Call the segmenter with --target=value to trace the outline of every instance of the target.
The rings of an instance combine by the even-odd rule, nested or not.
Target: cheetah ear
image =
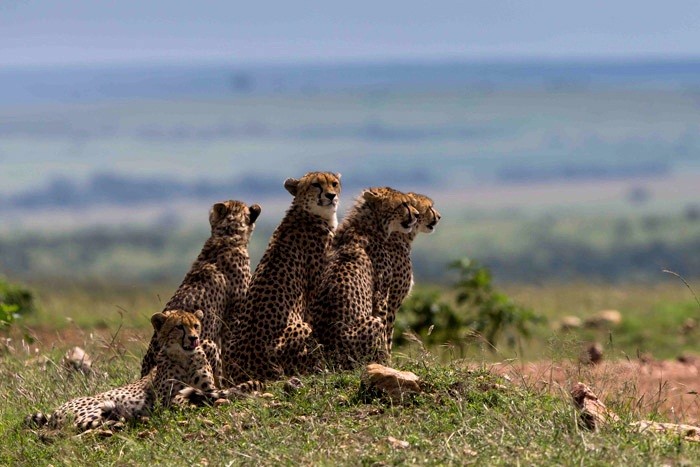
[[[285,189],[293,196],[297,196],[297,190],[299,182],[299,179],[289,178],[285,180],[284,185]]]
[[[249,207],[249,214],[250,222],[248,223],[252,224],[256,221],[259,216],[261,212],[261,208],[259,204],[254,204]]]
[[[151,318],[151,322],[156,332],[160,331],[167,318],[166,315],[161,312],[160,312],[153,314]]]
[[[200,321],[204,318],[204,314],[202,310],[200,309],[199,309],[194,312],[194,316],[200,320]]]
[[[340,172],[336,172],[338,173],[335,173],[336,178],[339,180],[340,180],[342,175]]]
[[[375,202],[379,200],[380,199],[380,195],[370,189],[366,189],[362,194],[363,198],[367,201],[371,202]]]
[[[219,202],[221,203],[215,203],[212,208],[210,214],[210,223],[213,224],[217,222],[224,217],[227,213],[228,209],[225,203]]]

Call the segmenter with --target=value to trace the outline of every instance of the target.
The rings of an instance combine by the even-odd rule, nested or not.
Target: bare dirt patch
[[[597,365],[586,365],[576,362],[558,362],[546,361],[522,364],[510,363],[501,363],[492,365],[492,371],[509,377],[514,383],[538,390],[545,390],[562,397],[567,397],[571,388],[580,380],[592,388],[600,398],[613,408],[628,408],[643,418],[658,413],[662,420],[677,423],[687,423],[697,425],[700,421],[700,358],[687,357],[681,360],[666,360],[604,361]]]

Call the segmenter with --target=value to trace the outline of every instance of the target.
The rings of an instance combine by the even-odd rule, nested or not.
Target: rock
[[[581,422],[587,429],[596,430],[611,421],[620,422],[619,417],[604,405],[592,391],[589,387],[578,381],[571,390],[571,394],[576,406],[581,412]],[[700,427],[691,425],[671,423],[665,423],[646,420],[633,422],[628,425],[641,433],[657,433],[670,434],[682,437],[685,441],[700,442]]]
[[[559,331],[568,331],[581,328],[583,323],[580,317],[574,316],[564,316],[559,323]]]
[[[687,318],[683,323],[681,327],[681,333],[684,334],[688,334],[693,331],[697,328],[698,324],[696,320],[692,318]]]
[[[289,394],[296,392],[303,388],[304,386],[303,382],[298,378],[297,377],[293,377],[284,383],[284,391]]]
[[[62,364],[66,369],[74,371],[79,371],[87,375],[92,372],[91,365],[92,367],[92,361],[90,356],[81,348],[76,346],[66,352],[62,360]]]
[[[601,362],[603,358],[603,352],[604,350],[602,344],[595,342],[588,345],[580,357],[581,363],[586,364],[590,364],[595,365]]]
[[[593,328],[613,327],[619,325],[622,321],[622,317],[621,313],[617,310],[602,310],[594,315],[586,319],[584,323],[586,327]]]
[[[677,357],[677,361],[684,364],[689,365],[697,365],[700,361],[700,357],[698,357],[698,355],[690,353],[685,352],[683,353]]]
[[[412,372],[398,370],[378,364],[375,363],[367,365],[361,378],[363,386],[367,389],[374,390],[386,395],[395,403],[399,403],[403,402],[406,395],[413,394],[421,392],[420,378]]]
[[[397,449],[405,449],[409,447],[410,446],[409,442],[402,440],[397,439],[391,436],[390,435],[387,439],[387,440],[392,447],[392,448]]]
[[[630,425],[637,427],[640,433],[648,432],[669,433],[677,435],[688,441],[700,442],[700,427],[691,425],[670,423],[665,423],[643,420],[644,421],[634,422]]]
[[[591,430],[596,430],[610,421],[619,421],[619,417],[615,413],[608,409],[602,401],[600,401],[590,388],[581,382],[577,382],[572,388],[570,393],[577,408],[581,411],[580,416],[581,422],[583,426]]]

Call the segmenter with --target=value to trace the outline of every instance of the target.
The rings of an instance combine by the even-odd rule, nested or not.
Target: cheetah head
[[[151,319],[152,324],[157,334],[157,338],[162,348],[170,355],[176,355],[191,354],[200,344],[200,339],[201,326],[200,321],[203,317],[203,310],[198,310],[194,313],[181,310],[176,310],[165,314],[160,312],[153,315]]]
[[[413,206],[411,198],[406,194],[388,187],[381,188],[371,188],[364,191],[362,195],[365,203],[383,216],[384,222],[387,227],[387,234],[394,232],[410,233],[418,221],[418,210]]]
[[[294,198],[294,204],[301,206],[307,211],[328,221],[330,226],[334,228],[337,226],[337,210],[341,189],[340,174],[327,172],[311,172],[298,179],[289,178],[284,183],[285,188]]]
[[[209,217],[212,234],[213,236],[230,237],[237,237],[246,242],[248,241],[255,227],[255,222],[261,212],[261,207],[255,203],[249,207],[243,202],[232,200],[222,202],[216,203],[212,206]]]
[[[441,214],[434,207],[433,201],[428,196],[410,192],[408,194],[412,201],[412,205],[418,210],[418,221],[416,229],[419,232],[430,234],[434,231],[441,218]]]

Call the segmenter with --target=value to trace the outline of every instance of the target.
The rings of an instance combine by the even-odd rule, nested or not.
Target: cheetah
[[[163,308],[166,314],[175,309],[181,309],[193,312],[200,309],[205,313],[202,322],[202,338],[220,346],[224,318],[230,321],[235,318],[231,316],[223,316],[227,311],[239,308],[244,299],[251,276],[248,244],[257,219],[261,212],[260,205],[254,204],[249,207],[239,201],[231,200],[214,204],[210,212],[211,235],[206,241],[198,257],[173,296]],[[159,350],[155,332],[142,362],[141,377],[146,376],[155,364],[155,358]],[[218,365],[215,347],[209,347],[207,355],[212,365],[216,383],[220,386],[221,376],[221,369]]]
[[[340,175],[328,172],[309,172],[299,179],[288,178],[284,183],[284,187],[293,197],[292,204],[274,233],[264,254],[253,275],[244,305],[239,316],[240,325],[234,332],[232,338],[222,343],[222,357],[225,377],[228,383],[238,383],[247,379],[266,380],[278,379],[287,374],[305,373],[314,366],[312,350],[307,344],[311,329],[305,315],[308,304],[313,297],[337,223],[337,209],[341,188]]]
[[[205,347],[212,343],[200,340],[200,320],[205,316],[201,310],[194,312],[179,310],[171,310],[168,314],[160,312],[153,315],[151,321],[156,333],[159,351],[156,360],[156,365],[146,376],[135,382],[91,397],[81,397],[68,401],[58,408],[48,417],[39,412],[29,416],[26,421],[31,426],[46,426],[53,429],[61,428],[70,421],[75,428],[80,431],[101,427],[117,427],[122,421],[133,420],[147,414],[156,406],[188,406],[195,400],[207,400],[198,396],[202,394],[211,394],[210,399],[229,398],[243,393],[236,388],[225,391],[216,390],[211,366],[205,353]]]
[[[410,255],[412,243],[419,232],[429,234],[434,231],[441,218],[440,214],[434,207],[433,201],[425,195],[409,192],[408,194],[412,201],[412,205],[418,210],[418,222],[412,231],[408,234],[397,232],[391,234],[387,243],[387,249],[392,266],[392,271],[389,286],[389,291],[386,326],[386,344],[389,354],[391,353],[393,332],[396,315],[403,301],[409,294],[414,284],[411,259]]]
[[[385,342],[389,284],[392,269],[386,243],[393,232],[410,233],[417,221],[418,211],[413,207],[411,198],[403,193],[386,187],[366,189],[338,228],[330,250],[329,258],[322,275],[320,287],[309,309],[313,325],[313,339],[322,346],[325,362],[340,369],[348,369],[367,361],[384,361],[389,357]]]

